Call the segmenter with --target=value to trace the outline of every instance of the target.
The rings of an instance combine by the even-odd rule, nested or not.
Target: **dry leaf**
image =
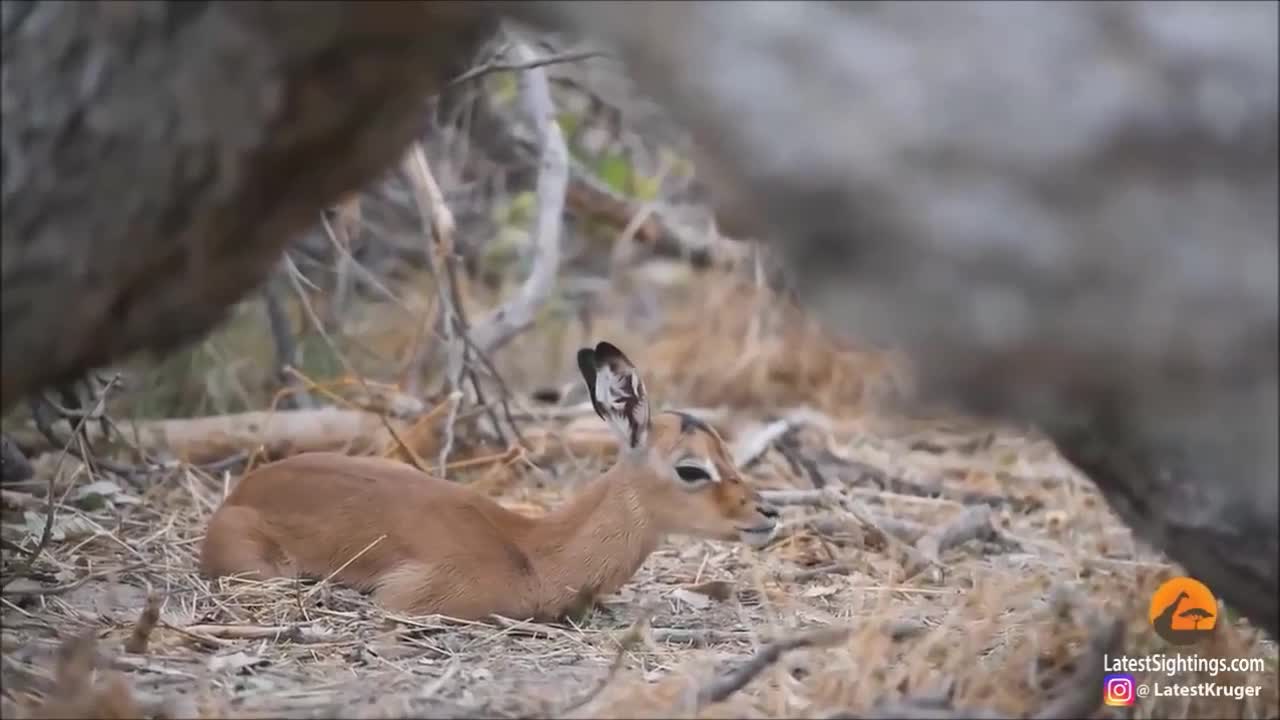
[[[734,587],[732,583],[724,580],[711,580],[696,585],[686,586],[687,590],[707,596],[714,600],[722,602],[729,600],[733,595],[734,591]]]
[[[56,516],[50,531],[50,541],[61,542],[67,540],[75,540],[94,535],[97,531],[90,521],[83,517],[62,515]],[[25,528],[34,542],[38,542],[43,533],[46,520],[46,515],[42,512],[28,511],[24,513]]]
[[[839,589],[833,586],[815,586],[807,589],[802,593],[802,597],[809,598],[813,598],[826,597],[838,593]]]
[[[109,499],[122,492],[121,487],[115,482],[111,480],[99,480],[78,487],[75,492],[75,499],[81,499],[96,495]]]
[[[44,585],[30,578],[20,577],[8,583],[4,588],[5,592],[15,594],[37,592],[45,589]]]
[[[239,670],[266,662],[261,656],[252,656],[242,651],[226,655],[216,655],[210,658],[209,667],[211,671],[229,670],[234,672]]]
[[[678,588],[670,593],[670,596],[698,610],[704,609],[710,606],[712,602],[711,598],[703,594],[692,592],[684,588]]]

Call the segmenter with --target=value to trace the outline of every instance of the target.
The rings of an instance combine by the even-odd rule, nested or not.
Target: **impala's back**
[[[465,583],[465,575],[491,578],[504,590],[520,593],[528,562],[513,543],[528,525],[528,520],[461,486],[435,478],[394,460],[346,456],[334,453],[306,453],[264,466],[245,476],[210,520],[201,558],[201,573],[211,577],[234,575],[260,578],[297,576],[323,579],[332,574],[335,581],[362,590],[375,590],[404,567],[421,568],[427,560],[440,576],[459,575],[456,583],[436,582],[437,587],[452,585],[458,593],[467,590],[471,602],[486,603],[479,585]]]

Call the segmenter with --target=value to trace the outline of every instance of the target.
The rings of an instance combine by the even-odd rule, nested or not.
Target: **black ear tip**
[[[594,375],[597,366],[595,351],[590,348],[581,348],[577,354],[577,362],[580,369],[584,374]]]
[[[611,359],[620,359],[629,363],[624,353],[614,345],[606,341],[600,341],[595,348],[595,355],[598,362],[606,362]]]

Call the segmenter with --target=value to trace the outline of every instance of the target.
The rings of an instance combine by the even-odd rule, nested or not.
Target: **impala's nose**
[[[756,506],[757,511],[763,516],[771,520],[776,521],[780,516],[779,511],[771,505],[761,503]]]

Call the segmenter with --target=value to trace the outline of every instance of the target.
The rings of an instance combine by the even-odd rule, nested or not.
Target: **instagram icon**
[[[1104,676],[1104,704],[1108,706],[1121,707],[1133,705],[1135,697],[1133,675],[1121,673],[1111,673]]]

